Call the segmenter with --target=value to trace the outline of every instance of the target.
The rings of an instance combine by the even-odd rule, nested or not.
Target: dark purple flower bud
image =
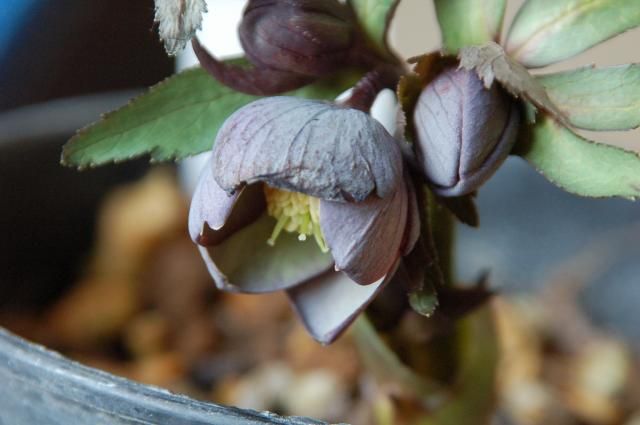
[[[460,69],[448,68],[437,77],[422,91],[415,108],[414,117],[416,136],[416,151],[426,177],[430,182],[435,192],[442,196],[461,196],[473,192],[491,176],[508,156],[516,139],[520,121],[520,113],[517,103],[497,83],[487,90],[475,72]]]
[[[246,8],[239,30],[240,40],[248,58],[254,65],[309,76],[321,76],[335,71],[344,66],[350,55],[356,39],[355,30],[348,7],[336,0],[251,0]]]
[[[305,86],[317,79],[349,67],[359,67],[373,69],[373,74],[366,78],[360,88],[378,90],[385,87],[394,88],[403,69],[388,58],[383,58],[368,45],[357,25],[351,9],[337,0],[249,0],[239,30],[240,39],[251,66],[240,66],[218,60],[201,45],[196,38],[192,38],[193,49],[202,67],[221,83],[243,93],[262,96],[279,94]],[[360,94],[351,106],[358,109],[367,110],[364,104],[367,99]]]

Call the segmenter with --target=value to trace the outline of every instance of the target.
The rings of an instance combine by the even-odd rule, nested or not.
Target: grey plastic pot
[[[55,424],[63,425],[172,424],[256,425],[260,424],[305,425],[324,424],[319,421],[303,418],[285,418],[266,412],[256,412],[201,402],[157,388],[136,383],[71,361],[56,353],[31,343],[4,330],[0,331],[0,423],[16,425]]]
[[[146,161],[136,161],[81,173],[61,167],[58,162],[62,143],[77,129],[96,119],[101,113],[125,103],[134,93],[123,92],[107,95],[93,96],[50,102],[0,114],[0,250],[0,306],[5,312],[41,306],[65,288],[64,284],[73,280],[74,270],[91,245],[91,229],[100,198],[114,185],[137,178],[147,167]],[[251,425],[255,424],[312,425],[324,423],[313,419],[281,417],[270,413],[245,410],[201,402],[157,388],[136,383],[77,363],[0,328],[0,424],[22,425],[177,424]]]

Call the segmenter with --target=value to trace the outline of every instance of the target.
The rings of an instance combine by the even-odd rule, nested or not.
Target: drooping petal
[[[219,289],[236,292],[254,293],[269,292],[289,288],[308,280],[332,268],[334,260],[329,253],[323,253],[312,238],[300,242],[294,233],[281,232],[274,247],[267,243],[276,223],[275,219],[264,213],[260,218],[236,231],[218,244],[206,247],[201,247],[200,252]]]
[[[369,197],[366,201],[355,203],[345,203],[322,200],[320,206],[320,223],[323,234],[334,258],[337,269],[342,271],[357,283],[364,285],[374,283],[388,272],[401,254],[407,222],[408,200],[407,188],[404,181],[400,181],[394,194],[386,198]]]
[[[189,214],[189,232],[193,241],[203,246],[214,245],[220,242],[237,230],[254,221],[265,211],[265,202],[261,185],[251,186],[242,189],[233,195],[229,195],[220,188],[212,176],[212,170],[211,166],[206,166],[201,176],[193,196]]]
[[[355,319],[367,306],[390,279],[395,271],[395,265],[387,275],[370,285],[364,286],[356,284],[345,274],[341,272],[329,271],[302,285],[287,291],[294,308],[311,336],[322,344],[328,344],[334,341]]]
[[[261,184],[251,185],[244,187],[234,195],[230,196],[220,188],[212,176],[213,167],[207,167],[202,175],[192,201],[189,219],[189,227],[192,238],[200,245],[200,252],[218,288],[225,290],[239,292],[268,292],[288,288],[322,273],[333,266],[333,260],[330,254],[322,253],[313,239],[299,241],[296,235],[284,231],[279,237],[274,247],[267,244],[276,223],[275,219],[267,215],[263,188]]]
[[[218,230],[223,227],[240,193],[229,195],[217,185],[212,175],[212,167],[206,166],[201,175],[192,198],[189,214],[189,232],[192,240],[197,243],[201,243],[207,226],[214,230]]]
[[[229,118],[218,134],[214,149],[214,178],[222,188],[231,193],[241,188],[244,184],[262,181],[271,186],[336,201],[362,201],[374,191],[381,198],[390,195],[402,176],[401,154],[396,142],[379,123],[363,112],[324,102],[287,97],[272,97],[256,101],[240,109]]]

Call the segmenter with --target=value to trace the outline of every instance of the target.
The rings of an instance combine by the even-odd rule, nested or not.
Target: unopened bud
[[[343,67],[348,59],[355,41],[355,30],[349,9],[337,0],[250,0],[245,11],[239,30],[239,36],[247,57],[254,65],[310,76],[321,76]]]
[[[448,68],[432,81],[420,94],[414,113],[416,136],[416,151],[426,176],[436,193],[442,196],[461,196],[473,192],[493,174],[508,156],[515,142],[520,122],[520,111],[516,101],[512,98],[496,83],[490,89],[486,89],[476,73],[462,69]]]

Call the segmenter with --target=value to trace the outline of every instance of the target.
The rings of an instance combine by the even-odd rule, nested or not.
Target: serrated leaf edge
[[[77,163],[72,161],[67,161],[70,155],[69,151],[78,138],[84,136],[96,126],[107,120],[115,114],[127,108],[133,107],[144,98],[149,95],[156,92],[177,78],[183,78],[185,75],[201,71],[200,67],[194,67],[185,70],[179,73],[168,77],[157,83],[142,93],[132,98],[124,105],[111,111],[101,114],[99,119],[77,130],[74,135],[64,144],[61,155],[60,164],[67,167],[76,167],[79,171],[89,169],[104,165],[122,163],[146,155],[150,155],[150,162],[163,161],[169,161],[181,159],[180,155],[158,156],[159,147],[141,151],[140,153],[121,158],[114,159],[102,162],[96,162],[90,161]]]

